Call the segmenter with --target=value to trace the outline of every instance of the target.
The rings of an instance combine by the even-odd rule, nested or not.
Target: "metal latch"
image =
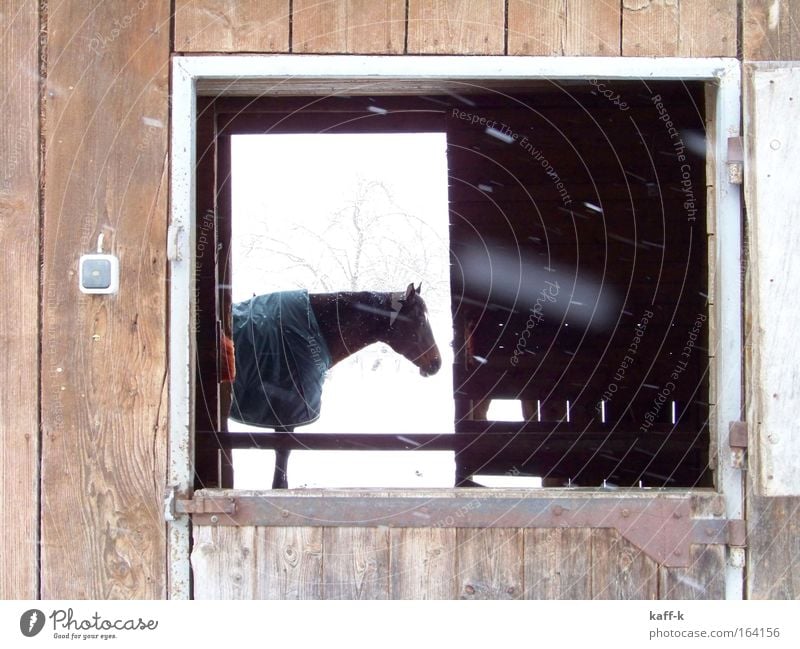
[[[734,421],[729,423],[729,445],[731,449],[731,461],[734,468],[743,469],[745,464],[745,453],[748,447],[748,430],[746,422],[740,421]]]
[[[183,235],[183,226],[180,224],[171,224],[168,226],[167,239],[167,259],[170,261],[181,261],[181,239]]]
[[[231,497],[216,497],[202,496],[190,498],[178,498],[176,486],[171,486],[166,489],[164,498],[165,520],[170,521],[176,520],[177,516],[191,514],[202,514],[215,516],[219,514],[233,515],[236,511],[236,500]]]
[[[743,184],[743,175],[744,167],[743,162],[744,158],[743,151],[743,140],[741,136],[727,138],[727,159],[728,179],[729,183],[739,185]]]

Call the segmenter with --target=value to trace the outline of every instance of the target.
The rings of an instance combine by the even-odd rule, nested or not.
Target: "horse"
[[[441,367],[441,357],[430,326],[425,303],[420,294],[421,286],[410,283],[404,292],[358,292],[310,293],[299,291],[264,294],[233,306],[233,341],[224,341],[223,348],[229,356],[226,373],[233,384],[230,418],[242,423],[273,429],[277,432],[293,432],[295,427],[313,422],[320,416],[322,384],[328,369],[370,344],[382,342],[417,366],[422,377],[435,375]],[[286,489],[289,449],[277,448],[272,488]]]

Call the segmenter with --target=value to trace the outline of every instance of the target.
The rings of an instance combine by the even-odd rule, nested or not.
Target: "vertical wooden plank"
[[[735,56],[737,41],[737,0],[653,0],[623,0],[622,23],[622,55],[627,56],[670,56],[693,57]]]
[[[791,401],[796,401],[796,369],[786,353],[793,348],[789,320],[797,310],[797,301],[789,291],[792,281],[796,287],[798,265],[794,262],[797,231],[796,203],[797,197],[796,182],[786,183],[787,165],[796,165],[796,152],[791,151],[797,110],[789,107],[797,103],[798,69],[784,66],[777,70],[771,64],[752,64],[745,67],[745,194],[748,222],[748,274],[746,287],[747,377],[746,420],[751,423],[751,465],[757,461],[748,474],[747,507],[748,546],[746,588],[749,599],[800,599],[800,496],[764,497],[764,493],[773,493],[777,475],[784,488],[796,487],[797,444],[792,450],[785,442],[796,436],[791,425]]]
[[[524,544],[525,599],[536,599],[561,600],[568,599],[591,599],[592,554],[591,529],[563,529],[525,529]]]
[[[615,56],[620,54],[620,21],[621,7],[619,3],[590,0],[508,0],[508,55],[574,56]]]
[[[523,530],[506,528],[479,529],[457,528],[457,536],[458,570],[457,568],[458,592],[460,599],[521,599],[523,595]]]
[[[367,600],[388,599],[389,593],[390,542],[388,528],[324,528],[323,589],[323,599]]]
[[[3,89],[2,106],[4,118],[0,127],[0,167],[2,174],[0,189],[0,247],[3,251],[0,273],[4,279],[3,299],[0,303],[0,340],[5,351],[0,369],[0,429],[3,433],[0,461],[0,518],[3,522],[3,533],[0,537],[0,599],[34,599],[37,595],[38,500],[39,406],[38,380],[40,319],[39,310],[39,25],[38,4],[17,0],[5,2],[0,12],[3,18],[4,32],[0,44],[0,85]]]
[[[725,599],[725,547],[721,545],[700,545],[691,547],[690,554],[690,566],[686,568],[668,568],[660,567],[659,572],[659,599],[714,600]]]
[[[778,599],[795,600],[800,599],[800,497],[761,497],[755,494],[751,487],[748,491],[748,551],[746,568],[747,572],[747,599]]]
[[[594,529],[591,536],[592,554],[592,598],[621,600],[634,599],[656,599],[658,595],[658,568],[657,564],[629,542],[622,538],[616,530],[602,529]]]
[[[757,489],[762,496],[800,496],[800,440],[796,434],[796,406],[800,393],[800,369],[796,363],[788,362],[787,351],[793,348],[800,311],[800,302],[796,298],[796,289],[800,281],[800,259],[796,253],[800,245],[800,193],[797,188],[796,171],[800,163],[800,143],[796,126],[800,111],[800,67],[774,69],[748,69],[747,107],[745,116],[747,173],[746,192],[749,244],[749,295],[752,359],[748,384],[753,388],[749,398],[748,419],[753,427],[754,448],[750,458],[756,457]]]
[[[175,49],[180,52],[289,52],[289,42],[290,0],[175,0]]]
[[[458,585],[456,579],[457,559],[456,528],[404,528],[391,530],[391,556],[390,585],[391,599],[455,599],[458,595]]]
[[[408,0],[409,5],[408,26],[408,54],[503,54],[505,47],[505,0]]]
[[[682,0],[679,4],[679,30],[678,57],[735,57],[737,53],[737,25],[738,13],[737,0]]]
[[[230,527],[194,526],[194,541],[191,559],[194,579],[194,599],[228,599],[245,600],[254,598],[258,576],[256,566],[258,549],[255,543],[255,527]]]
[[[161,500],[166,476],[166,267],[169,4],[110,1],[98,4],[52,3],[48,17],[48,65],[46,87],[46,182],[43,253],[42,428],[42,597],[47,598],[159,598],[165,596],[165,538]],[[76,266],[80,254],[95,251],[99,233],[105,233],[104,250],[120,257],[120,293],[112,296],[83,296],[78,292]]]
[[[260,527],[256,529],[255,543],[257,550],[257,572],[258,578],[255,595],[257,599],[272,599],[301,600],[322,598],[323,528],[315,527],[288,527],[284,528]]]
[[[402,54],[404,50],[405,28],[405,0],[294,0],[292,20],[292,51],[300,53],[349,53],[372,54]]]
[[[764,60],[787,61],[800,60],[800,4],[793,0],[743,0],[743,32],[742,36],[744,60]]]
[[[622,9],[622,56],[677,56],[680,24],[679,17],[678,0],[623,0]]]

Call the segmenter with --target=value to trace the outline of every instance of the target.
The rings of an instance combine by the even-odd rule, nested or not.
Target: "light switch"
[[[79,279],[81,292],[89,294],[113,294],[118,292],[119,284],[119,261],[116,256],[104,254],[90,254],[81,256],[79,264]]]

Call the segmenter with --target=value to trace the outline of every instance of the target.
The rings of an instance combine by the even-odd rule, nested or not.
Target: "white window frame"
[[[740,136],[741,100],[740,62],[736,59],[718,58],[683,59],[679,58],[547,57],[357,56],[238,55],[230,56],[175,56],[172,61],[171,151],[171,220],[168,239],[168,256],[171,263],[170,283],[169,378],[170,402],[168,482],[180,494],[190,494],[193,482],[191,421],[194,373],[192,341],[194,333],[195,221],[196,105],[198,83],[213,82],[216,86],[263,83],[264,95],[278,83],[323,80],[328,84],[351,80],[380,81],[495,80],[680,80],[710,82],[717,87],[713,134],[709,133],[709,162],[713,165],[714,181],[707,208],[713,219],[714,247],[709,250],[709,292],[714,296],[710,311],[715,347],[711,360],[713,374],[710,421],[712,447],[717,453],[717,486],[725,496],[728,519],[744,518],[742,471],[733,466],[727,441],[728,422],[742,419],[741,201],[739,188],[729,183],[726,161],[728,138]],[[189,598],[189,516],[182,516],[168,522],[169,592],[170,598]],[[727,598],[742,598],[742,566],[727,566],[726,589]]]

